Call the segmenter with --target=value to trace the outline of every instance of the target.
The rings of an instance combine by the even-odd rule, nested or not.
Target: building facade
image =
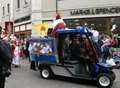
[[[0,25],[1,25],[4,30],[5,28],[5,22],[13,21],[13,0],[0,0]]]
[[[50,1],[46,0],[14,0],[13,4],[14,10],[14,28],[15,34],[19,37],[25,39],[23,38],[30,37],[31,33],[32,28],[33,30],[33,25],[37,23],[48,23],[48,24],[50,28],[53,21],[51,19],[49,22],[48,18],[43,18],[44,13],[48,12],[52,12],[52,14],[53,16],[51,17],[50,15],[49,18],[54,19],[52,17],[53,17],[55,16],[55,10],[56,12],[55,5],[56,7],[55,0]],[[43,20],[44,19],[46,20]]]
[[[117,24],[119,27],[120,23],[119,21],[120,19],[120,8],[119,4],[120,4],[119,0],[103,0],[105,1],[101,0],[55,0],[57,1],[57,5],[56,6],[58,7],[56,7],[58,11],[64,20],[68,28],[80,28],[78,27],[85,25],[83,24],[87,24],[89,28],[90,27],[91,27],[97,30],[108,33],[109,30],[110,32],[111,27],[113,24]],[[43,13],[43,17],[41,18],[48,18],[49,20],[49,17],[53,17],[52,13],[50,12],[45,12],[47,13]]]
[[[13,10],[14,14],[13,12],[14,18],[14,29],[13,29],[16,36],[22,39],[26,38],[26,37],[30,36],[31,32],[31,1],[29,0],[13,0]]]
[[[67,27],[70,28],[78,28],[83,25],[86,24],[89,26],[87,27],[91,27],[97,30],[106,32],[110,31],[112,25],[115,24],[120,25],[119,19],[120,21],[120,4],[119,0],[98,0],[100,1],[96,0],[0,0],[2,3],[0,6],[2,12],[0,13],[1,25],[3,25],[5,20],[13,20],[14,24],[14,28],[13,30],[15,34],[19,37],[24,38],[29,37],[31,34],[31,30],[33,29],[33,25],[36,23],[47,23],[49,26],[49,28],[52,28],[52,24],[54,19],[55,19],[56,13],[57,12],[61,15],[62,19],[64,19],[65,22]],[[8,3],[12,4],[10,5],[11,11],[10,9],[10,14],[6,13],[9,12],[7,9],[9,7]],[[5,12],[4,10],[5,8]],[[8,7],[7,6],[8,4]]]

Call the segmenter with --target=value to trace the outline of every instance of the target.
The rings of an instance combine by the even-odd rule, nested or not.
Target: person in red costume
[[[56,19],[53,23],[53,28],[51,34],[51,36],[56,37],[58,37],[58,35],[56,31],[59,29],[65,29],[66,25],[63,20],[62,18],[61,20],[61,16],[58,14],[57,13]]]

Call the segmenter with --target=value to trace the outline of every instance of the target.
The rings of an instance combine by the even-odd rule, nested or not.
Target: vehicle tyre
[[[51,78],[52,76],[52,72],[50,68],[46,67],[45,67],[41,69],[40,73],[42,78],[47,79]]]
[[[101,88],[111,88],[111,87],[113,83],[113,77],[112,79],[111,75],[104,73],[100,74],[99,74],[96,80],[97,81],[97,85]]]

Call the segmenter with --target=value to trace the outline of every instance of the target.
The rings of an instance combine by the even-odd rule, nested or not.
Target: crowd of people
[[[10,76],[12,68],[13,67],[18,67],[16,68],[20,67],[21,63],[20,63],[22,59],[28,58],[29,57],[29,53],[28,49],[29,45],[29,41],[28,40],[24,40],[24,41],[19,39],[10,32],[6,32],[2,31],[2,29],[0,26],[0,54],[1,52],[0,56],[1,54],[0,58],[1,56],[0,63],[0,88],[4,88],[5,86],[5,78]]]
[[[107,35],[108,34],[101,34],[99,37],[98,44],[100,48],[103,58],[106,59],[112,57],[113,53],[111,50],[112,48],[116,48],[118,44],[116,37]]]
[[[13,56],[12,61],[12,65],[15,67],[20,67],[20,62],[22,59],[29,58],[29,53],[28,49],[29,45],[29,39],[21,40],[17,38],[17,37],[12,34],[11,35],[8,39],[8,37],[3,37],[5,36],[1,35],[2,40],[8,42],[10,44],[12,51]]]
[[[31,55],[32,52],[36,52],[42,54],[51,54],[52,53],[52,49],[50,47],[47,43],[42,43],[44,44],[37,43],[31,44],[29,40],[30,39],[27,39],[21,40],[17,38],[17,37],[12,34],[9,38],[8,40],[8,38],[3,36],[2,34],[1,36],[2,40],[9,42],[9,43],[11,46],[13,56],[12,59],[12,67],[16,67],[17,68],[21,66],[21,60],[24,59],[28,59],[30,62],[32,66],[32,69],[35,69],[34,64],[35,66],[35,63],[33,59],[34,59],[33,55]],[[31,69],[31,66],[30,67]]]

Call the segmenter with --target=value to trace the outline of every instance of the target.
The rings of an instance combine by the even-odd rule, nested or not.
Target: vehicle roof
[[[31,38],[30,41],[33,42],[41,42],[39,41],[43,42],[47,42],[51,40],[55,40],[53,39],[55,38],[49,37],[45,38]]]
[[[79,28],[81,29],[58,29],[57,32],[61,34],[70,33],[80,33],[81,35],[85,33],[89,34],[89,36],[92,36],[93,35],[91,31],[90,33],[90,29],[83,27]]]

